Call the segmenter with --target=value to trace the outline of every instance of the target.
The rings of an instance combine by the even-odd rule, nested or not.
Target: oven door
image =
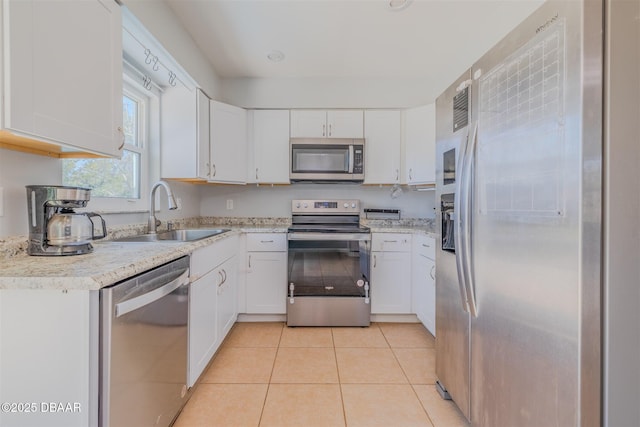
[[[333,233],[293,232],[288,234],[288,273],[289,293],[295,296],[312,296],[357,297],[368,298],[368,288],[369,276],[370,233]]]

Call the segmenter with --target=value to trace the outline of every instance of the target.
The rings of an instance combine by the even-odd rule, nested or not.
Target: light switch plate
[[[233,208],[233,201],[232,199],[228,199],[226,202],[226,206],[227,210],[232,210]]]

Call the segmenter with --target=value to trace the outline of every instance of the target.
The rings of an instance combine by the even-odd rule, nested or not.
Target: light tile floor
[[[229,334],[173,427],[360,427],[391,426],[466,427],[469,425],[453,402],[442,400],[435,389],[435,342],[433,336],[420,324],[376,323],[367,328],[288,328],[282,323],[237,323]]]

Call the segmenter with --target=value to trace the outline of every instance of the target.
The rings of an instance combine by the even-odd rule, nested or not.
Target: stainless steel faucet
[[[155,234],[157,231],[157,226],[161,223],[157,219],[155,215],[155,193],[157,188],[161,186],[165,188],[167,194],[168,202],[168,210],[174,210],[178,208],[177,204],[171,189],[166,181],[161,180],[155,183],[152,187],[150,194],[150,206],[148,224],[148,234]]]

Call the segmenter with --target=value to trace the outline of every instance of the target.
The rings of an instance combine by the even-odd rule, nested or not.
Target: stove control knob
[[[304,203],[303,207],[306,208],[308,208],[308,204],[306,203]]]
[[[296,203],[296,208],[300,208],[301,204],[300,206],[300,203]]]
[[[349,204],[348,203],[344,203],[343,207],[344,205],[344,208],[348,208],[349,206]]]

